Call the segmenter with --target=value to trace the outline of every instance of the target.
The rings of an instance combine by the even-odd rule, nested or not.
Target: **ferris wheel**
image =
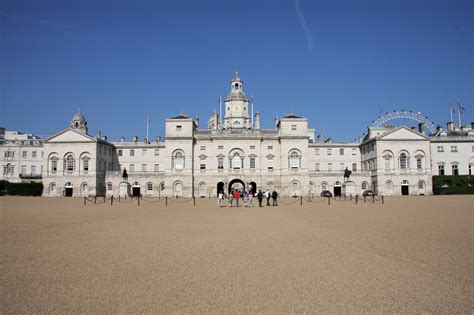
[[[422,112],[417,112],[401,110],[402,111],[395,111],[388,113],[388,112],[380,116],[375,120],[372,123],[373,126],[379,127],[383,125],[387,122],[391,120],[398,119],[408,119],[416,121],[420,123],[424,123],[432,135],[436,132],[436,127],[434,123],[425,116],[420,113]]]

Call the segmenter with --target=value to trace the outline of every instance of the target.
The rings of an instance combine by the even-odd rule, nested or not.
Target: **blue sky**
[[[331,136],[335,141],[351,141],[360,136],[380,113],[403,109],[421,112],[443,127],[449,119],[449,103],[459,99],[465,108],[463,123],[473,122],[474,84],[474,1],[363,1],[255,0],[212,1],[76,0],[60,1],[38,0],[22,1],[0,0],[0,127],[49,136],[66,127],[79,107],[88,120],[90,134],[95,135],[98,129],[110,139],[146,137],[146,115],[151,116],[150,137],[164,134],[164,119],[182,112],[200,117],[202,129],[214,108],[218,109],[218,98],[229,93],[229,81],[237,68],[244,82],[244,91],[255,98],[255,111],[260,110],[263,128],[273,128],[275,116],[291,112],[308,117],[310,126],[325,137]]]

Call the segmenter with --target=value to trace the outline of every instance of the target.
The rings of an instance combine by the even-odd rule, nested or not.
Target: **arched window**
[[[401,153],[399,157],[399,161],[400,169],[405,170],[409,168],[408,158],[406,154],[405,153]]]
[[[113,189],[113,187],[112,183],[108,182],[110,183],[107,183],[107,189],[108,191],[112,191]]]
[[[65,160],[65,168],[67,172],[68,173],[72,173],[74,171],[75,167],[75,160],[73,156],[72,155],[68,155]]]
[[[89,190],[88,184],[84,182],[85,183],[82,183],[80,188],[82,189],[80,190],[82,195],[87,195],[87,194]]]
[[[289,168],[294,169],[296,169],[300,168],[301,164],[301,158],[297,151],[292,151],[289,156],[288,160]]]
[[[272,182],[268,182],[267,185],[267,187],[269,191],[273,191],[274,189],[274,183]]]
[[[147,191],[153,191],[153,184],[150,182],[146,184]]]
[[[390,181],[386,181],[385,187],[387,192],[392,192],[393,190],[393,185],[392,181],[388,180]]]
[[[50,159],[51,171],[52,174],[56,174],[57,172],[58,162],[58,158],[54,157]]]
[[[54,183],[50,183],[49,188],[50,195],[56,195],[57,191],[56,193],[56,184],[53,182]]]
[[[179,181],[178,181],[174,183],[174,188],[173,186],[174,194],[177,195],[181,195],[182,193],[182,183]]]
[[[180,170],[184,169],[184,157],[182,152],[178,151],[179,152],[176,152],[173,158],[173,163],[175,171],[176,170]]]
[[[89,161],[90,159],[86,157],[87,158],[83,158],[82,163],[83,169],[83,173],[86,174],[88,173],[89,169]]]
[[[321,185],[321,190],[323,191],[327,190],[327,182],[322,182]]]
[[[367,184],[368,186],[367,182],[362,182],[361,188],[363,189],[361,190],[366,190],[367,188]]]
[[[205,196],[206,194],[206,184],[205,182],[201,182],[200,184],[199,182],[199,195],[201,196]]]
[[[420,190],[424,190],[425,186],[425,182],[422,180],[421,179],[418,183],[418,189]]]
[[[242,161],[242,160],[238,152],[235,152],[231,160],[231,168],[234,169],[238,169],[243,168]]]

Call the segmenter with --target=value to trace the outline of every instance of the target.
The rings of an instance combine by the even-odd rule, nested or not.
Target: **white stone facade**
[[[227,192],[232,187],[243,189],[274,190],[283,196],[319,195],[324,189],[336,194],[359,194],[368,189],[384,195],[408,195],[432,194],[432,175],[439,175],[442,169],[446,175],[457,174],[461,175],[470,174],[474,169],[474,131],[471,126],[457,127],[451,124],[446,132],[440,128],[436,134],[427,137],[422,130],[415,130],[405,127],[392,128],[369,127],[367,135],[361,142],[349,143],[334,143],[315,138],[314,129],[308,128],[308,118],[290,114],[276,120],[275,129],[260,129],[260,113],[256,112],[252,119],[253,104],[244,93],[243,82],[237,74],[231,81],[231,90],[224,103],[224,114],[222,118],[215,112],[210,115],[206,129],[200,129],[198,120],[183,114],[167,119],[164,139],[158,138],[154,141],[143,140],[110,142],[104,137],[92,137],[87,134],[87,121],[79,111],[73,118],[68,128],[45,140],[30,137],[28,144],[8,140],[5,132],[0,147],[4,170],[3,180],[20,181],[21,169],[40,171],[44,187],[43,196],[72,196],[141,194],[147,196],[215,197],[219,189]],[[346,168],[352,171],[349,182],[345,182],[343,175]],[[13,173],[6,172],[8,163],[13,166]],[[25,159],[18,159],[22,151],[27,151]],[[123,169],[127,169],[128,179],[123,178]]]

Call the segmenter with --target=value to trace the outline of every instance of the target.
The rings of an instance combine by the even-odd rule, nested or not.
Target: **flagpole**
[[[461,114],[462,110],[459,99],[458,102],[458,108],[459,124],[459,128],[461,128]]]
[[[450,122],[453,122],[453,114],[454,108],[453,110],[452,101],[450,104],[450,118],[451,118]]]
[[[254,126],[254,103],[253,94],[251,97],[251,103],[252,101],[251,106],[251,127],[253,130]]]
[[[222,129],[222,100],[220,95],[219,97],[219,114],[218,129]]]
[[[148,141],[149,137],[148,139],[149,135],[149,117],[147,114],[146,127],[146,140],[148,143],[149,139]]]

